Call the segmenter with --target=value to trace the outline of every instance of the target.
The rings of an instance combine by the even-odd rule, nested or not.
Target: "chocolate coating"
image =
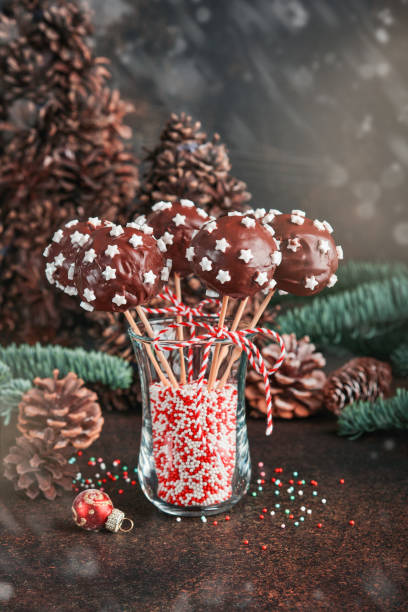
[[[272,234],[272,230],[249,215],[233,215],[229,214],[218,218],[204,225],[192,241],[191,246],[191,254],[195,273],[206,283],[220,294],[238,298],[252,296],[260,290],[271,290],[275,284],[273,280],[275,269],[280,260],[280,255],[278,246]]]
[[[92,218],[86,221],[80,222],[77,220],[72,220],[55,232],[51,241],[43,253],[44,255],[46,264],[45,269],[46,276],[48,281],[59,289],[70,295],[76,295],[77,291],[73,281],[74,275],[75,259],[78,252],[89,240],[91,233],[109,222],[101,220],[98,218]]]
[[[82,301],[81,306],[86,310],[117,311],[124,311],[131,307],[137,306],[146,302],[160,291],[161,283],[161,274],[167,270],[164,258],[158,249],[156,240],[139,229],[128,227],[114,226],[102,228],[93,232],[89,243],[78,252],[75,265],[75,283]]]
[[[292,211],[292,214],[284,214],[278,215],[272,220],[271,224],[275,230],[276,239],[280,241],[280,247],[282,254],[282,262],[276,271],[275,277],[277,288],[295,295],[306,296],[317,294],[327,286],[332,286],[337,280],[335,273],[338,267],[338,256],[335,243],[328,229],[330,225],[325,222],[315,221],[297,214],[300,211]]]
[[[153,211],[147,219],[147,224],[153,228],[153,234],[158,241],[160,250],[169,258],[172,260],[172,270],[184,276],[190,274],[192,270],[191,262],[186,257],[186,250],[190,245],[192,237],[195,231],[199,230],[209,219],[208,214],[202,209],[196,207],[192,201],[182,199],[173,203],[167,202],[159,202],[153,206]]]

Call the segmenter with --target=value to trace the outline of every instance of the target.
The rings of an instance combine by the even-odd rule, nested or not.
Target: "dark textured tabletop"
[[[199,519],[176,519],[160,513],[144,497],[139,487],[121,480],[106,488],[116,505],[135,521],[135,529],[129,534],[93,533],[80,530],[72,523],[70,507],[73,497],[68,493],[54,502],[40,501],[31,502],[18,496],[7,482],[1,480],[0,522],[1,526],[0,593],[5,609],[26,611],[71,610],[140,610],[185,612],[204,610],[407,610],[407,451],[406,436],[392,432],[373,434],[356,441],[339,438],[335,432],[335,419],[324,416],[297,422],[278,422],[272,437],[266,438],[264,421],[249,420],[249,432],[254,476],[250,492],[229,514],[231,520],[225,520],[225,514],[210,518],[206,524]],[[87,465],[90,456],[103,457],[107,470],[119,472],[125,461],[130,471],[136,466],[141,419],[136,413],[108,413],[101,439],[77,461],[78,468],[85,474],[93,475],[96,468]],[[296,501],[289,502],[288,481],[295,470]],[[317,480],[317,494],[314,498],[309,480]],[[283,518],[286,505],[294,514],[294,519]],[[307,518],[296,528],[293,522],[302,514]],[[257,483],[260,471],[265,471],[264,486]],[[270,478],[279,478],[284,484],[279,488]],[[119,457],[122,465],[114,468],[111,463]],[[303,504],[312,514],[299,510]],[[265,519],[258,518],[266,507]],[[281,509],[273,508],[280,500]],[[296,484],[305,478],[305,485]]]

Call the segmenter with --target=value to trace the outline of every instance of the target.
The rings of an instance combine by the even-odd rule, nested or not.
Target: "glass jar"
[[[167,329],[156,345],[162,349],[162,356],[156,353],[151,338],[137,335],[130,328],[129,332],[135,353],[140,376],[143,406],[143,419],[138,470],[139,481],[146,496],[156,507],[169,514],[184,516],[210,515],[225,511],[240,500],[247,491],[250,483],[251,469],[245,414],[245,395],[246,357],[243,352],[235,362],[224,385],[220,385],[220,380],[227,367],[235,347],[227,340],[215,340],[211,349],[203,385],[200,392],[198,383],[205,347],[205,341],[196,341],[192,345],[176,339],[176,329]],[[217,350],[220,365],[216,382],[210,392],[208,387],[207,380]],[[174,318],[149,319],[155,335],[175,322]],[[178,383],[178,388],[169,384],[164,367],[160,366],[161,378],[157,372],[158,363],[163,363],[163,355],[170,366]],[[182,347],[166,351],[176,340]],[[180,382],[183,375],[182,361],[185,367],[186,379]],[[151,359],[152,351],[157,360],[154,368]],[[205,332],[198,328],[196,335]]]

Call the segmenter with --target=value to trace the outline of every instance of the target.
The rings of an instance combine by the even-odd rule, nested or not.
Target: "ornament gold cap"
[[[133,527],[133,521],[125,516],[124,512],[116,508],[114,508],[108,517],[105,523],[105,528],[110,531],[116,533],[119,531],[130,531]],[[122,524],[126,519],[130,523],[130,527],[127,529],[122,529]]]

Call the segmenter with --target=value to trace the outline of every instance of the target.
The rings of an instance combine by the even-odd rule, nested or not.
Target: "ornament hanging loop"
[[[134,527],[134,523],[130,518],[126,517],[124,517],[119,528],[119,531],[126,532],[130,532],[133,528]],[[124,527],[123,529],[123,522],[124,524],[126,520],[129,524],[129,527],[125,529]]]

